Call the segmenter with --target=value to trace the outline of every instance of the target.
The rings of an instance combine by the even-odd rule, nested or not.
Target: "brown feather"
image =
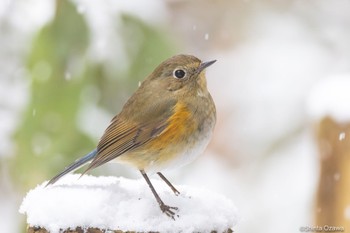
[[[97,147],[98,154],[93,160],[83,174],[90,170],[100,166],[112,160],[125,153],[140,147],[155,137],[162,133],[168,124],[168,119],[172,114],[176,102],[172,100],[170,101],[161,101],[153,103],[152,111],[149,111],[142,114],[144,119],[149,119],[141,124],[134,120],[140,116],[133,116],[133,118],[127,119],[123,118],[123,111],[114,118],[102,137]]]

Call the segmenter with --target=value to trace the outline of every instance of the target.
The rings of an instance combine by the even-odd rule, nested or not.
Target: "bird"
[[[181,194],[162,173],[162,171],[183,166],[191,162],[204,152],[212,136],[216,121],[216,108],[213,99],[208,90],[205,72],[206,68],[214,64],[216,60],[204,62],[192,55],[179,54],[167,59],[157,66],[151,74],[147,76],[134,93],[127,101],[120,112],[113,118],[100,139],[96,148],[83,157],[78,159],[49,181],[46,186],[52,185],[65,175],[74,171],[86,164],[89,164],[83,174],[112,160],[121,163],[126,163],[139,170],[152,192],[162,212],[175,220],[175,215],[179,208],[166,205],[162,200],[151,183],[148,175],[157,173],[160,177],[171,189],[175,195]]]

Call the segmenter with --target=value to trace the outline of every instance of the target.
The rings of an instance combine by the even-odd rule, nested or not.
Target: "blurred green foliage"
[[[30,75],[31,91],[30,99],[22,121],[15,135],[16,149],[16,154],[11,164],[17,184],[26,190],[45,180],[49,179],[67,165],[96,146],[96,142],[83,133],[77,125],[78,114],[83,101],[81,97],[84,90],[92,85],[98,89],[100,94],[96,103],[101,107],[114,114],[118,112],[128,96],[137,88],[138,82],[143,80],[162,60],[173,55],[174,46],[166,32],[162,30],[148,25],[136,18],[128,15],[119,15],[123,26],[117,30],[123,37],[123,45],[126,49],[129,61],[127,70],[119,69],[113,69],[113,74],[107,71],[108,67],[104,64],[95,62],[88,58],[87,53],[91,42],[89,38],[91,31],[88,26],[83,15],[78,13],[76,5],[69,0],[57,0],[54,18],[38,32],[33,42],[32,48],[27,59],[27,64]]]

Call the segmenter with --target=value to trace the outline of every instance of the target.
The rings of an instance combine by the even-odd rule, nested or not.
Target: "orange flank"
[[[174,113],[168,120],[168,125],[164,131],[156,138],[150,142],[148,149],[155,152],[155,154],[159,154],[161,156],[156,156],[155,160],[160,164],[166,163],[181,154],[184,149],[191,144],[189,139],[196,129],[197,129],[198,123],[194,120],[193,115],[188,109],[186,105],[178,101],[174,108]]]
[[[194,120],[193,115],[188,109],[186,105],[178,101],[174,108],[174,113],[167,121],[168,125],[162,133],[158,136],[156,140],[152,140],[150,148],[157,150],[167,147],[170,144],[174,144],[174,146],[180,142],[187,142],[187,137],[194,134],[193,133],[197,128],[198,123]]]
[[[153,163],[155,163],[161,166],[176,158],[180,154],[189,146],[193,143],[190,138],[198,127],[198,123],[194,120],[193,115],[186,105],[180,102],[178,102],[175,106],[173,111],[173,115],[167,120],[167,125],[165,129],[156,137],[151,140],[147,143],[143,145],[141,150],[133,151],[128,152],[128,153],[117,158],[118,160],[130,163],[136,166],[140,169],[145,169]]]

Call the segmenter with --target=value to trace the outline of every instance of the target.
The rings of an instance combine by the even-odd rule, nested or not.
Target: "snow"
[[[321,119],[328,116],[340,123],[348,123],[350,120],[350,110],[349,106],[350,98],[350,74],[343,74],[339,75],[334,75],[321,81],[316,85],[312,88],[307,104],[308,109],[310,117],[316,120]],[[339,135],[339,140],[345,139],[345,133]]]
[[[343,141],[345,139],[346,135],[346,133],[345,132],[341,132],[339,135],[339,141]]]
[[[177,217],[173,220],[161,212],[155,199],[145,181],[141,179],[135,180],[113,177],[97,177],[85,175],[79,179],[79,174],[65,176],[57,184],[45,188],[46,182],[29,191],[23,201],[19,211],[27,216],[27,223],[31,226],[42,226],[52,233],[59,232],[59,229],[74,228],[80,226],[85,228],[96,227],[103,229],[142,231],[173,232],[207,232],[213,230],[221,232],[234,227],[237,222],[237,210],[233,202],[223,196],[207,190],[184,186],[176,186],[181,193],[179,196],[175,196],[168,186],[160,180],[152,180],[153,185],[164,202],[169,205],[178,207]]]

